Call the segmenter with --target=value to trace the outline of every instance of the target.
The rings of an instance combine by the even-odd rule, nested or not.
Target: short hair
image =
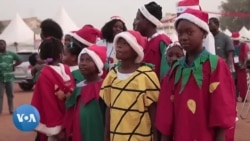
[[[44,60],[48,59],[52,59],[52,62],[58,60],[59,60],[61,55],[63,51],[63,46],[62,42],[54,37],[49,37],[51,38],[46,38],[46,39],[42,41],[41,45],[39,47],[40,52],[39,53],[41,59]],[[51,62],[47,63],[50,64]]]
[[[34,53],[30,55],[29,58],[29,62],[31,66],[35,66],[37,63],[37,59],[38,53]]]
[[[150,12],[149,13],[159,20],[163,19],[162,18],[162,7],[155,2],[151,2],[145,5],[146,9]]]
[[[214,17],[213,17],[208,20],[214,22],[218,27],[220,24],[219,19]]]
[[[42,35],[45,37],[43,38],[51,37],[51,36],[56,38],[60,40],[62,40],[63,36],[63,31],[59,24],[53,20],[51,19],[47,19],[43,21],[42,21],[40,26]]]
[[[113,42],[114,36],[113,28],[115,24],[119,21],[123,23],[123,31],[126,31],[127,29],[125,24],[122,20],[116,19],[114,19],[108,22],[103,26],[101,30],[102,33],[102,37],[108,41],[109,42]]]

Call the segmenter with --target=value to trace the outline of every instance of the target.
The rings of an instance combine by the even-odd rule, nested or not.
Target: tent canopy
[[[52,19],[54,20],[60,25],[63,31],[64,35],[72,31],[78,30],[78,28],[71,18],[69,16],[66,11],[64,7],[61,6],[55,17]]]
[[[225,34],[231,37],[231,33],[232,34],[227,28],[224,32]]]
[[[250,39],[250,33],[244,25],[239,32],[242,38],[246,38]]]
[[[0,38],[5,40],[8,46],[9,45],[13,45],[15,42],[19,44],[17,45],[34,45],[34,33],[30,28],[23,20],[18,13],[17,13],[13,19],[11,21],[7,27],[5,28],[0,36]]]

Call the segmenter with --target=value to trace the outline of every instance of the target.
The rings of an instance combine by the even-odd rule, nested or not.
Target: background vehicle
[[[23,63],[16,67],[14,72],[15,82],[19,84],[19,86],[22,90],[27,91],[32,90],[33,86],[34,86],[33,77],[31,74],[31,68],[32,68],[29,62],[29,56],[32,54],[38,52],[34,50],[21,50],[23,51],[18,51],[17,53],[21,59]]]

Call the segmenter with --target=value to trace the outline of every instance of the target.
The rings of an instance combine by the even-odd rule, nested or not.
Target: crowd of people
[[[208,13],[202,11],[199,5],[197,9],[188,7],[179,13],[175,21],[175,27],[178,37],[178,41],[172,41],[166,34],[158,33],[157,28],[161,25],[162,13],[162,7],[153,1],[138,8],[133,24],[133,30],[127,30],[125,20],[118,16],[113,16],[100,30],[89,24],[76,31],[71,32],[64,35],[59,25],[51,19],[44,20],[41,24],[41,34],[42,42],[39,48],[39,53],[31,56],[30,61],[33,67],[32,72],[34,76],[35,86],[31,104],[37,108],[41,117],[40,123],[36,129],[37,135],[36,141],[172,141],[233,141],[237,114],[236,103],[239,94],[243,101],[246,95],[247,87],[246,67],[247,55],[249,49],[246,43],[241,42],[239,33],[233,33],[231,38],[219,31],[219,20],[215,18],[208,18]],[[1,85],[0,99],[2,104],[3,86],[8,88],[12,81],[11,72],[13,68],[8,67],[3,69],[6,64],[16,59],[14,66],[19,64],[19,58],[15,55],[5,51],[6,45],[5,41],[0,39],[0,71]],[[10,112],[12,112],[12,100],[13,94],[7,91]],[[0,104],[0,113],[2,108]]]

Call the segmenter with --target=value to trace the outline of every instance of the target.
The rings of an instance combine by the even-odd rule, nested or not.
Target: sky
[[[129,29],[132,27],[132,22],[135,17],[138,8],[153,0],[0,0],[0,20],[6,20],[10,19],[14,17],[16,13],[19,13],[21,17],[25,18],[28,17],[37,17],[42,20],[48,18],[53,18],[62,5],[66,10],[71,19],[76,23],[78,27],[82,27],[85,24],[91,24],[99,28],[100,28],[108,21],[110,17],[116,15],[120,16],[124,18]],[[221,4],[222,0],[200,0],[200,5],[204,11],[218,12],[219,10],[218,6]],[[163,9],[163,13],[169,12],[176,13],[176,4],[178,0],[156,0],[154,1],[161,5]]]

